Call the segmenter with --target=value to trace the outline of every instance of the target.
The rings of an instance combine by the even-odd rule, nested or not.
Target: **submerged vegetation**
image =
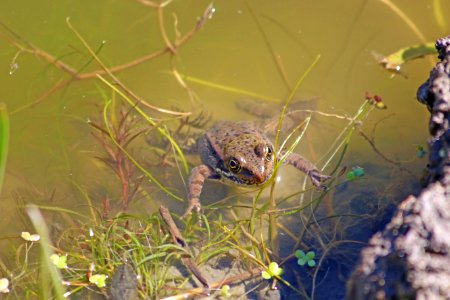
[[[334,178],[328,191],[309,193],[303,189],[280,200],[271,187],[271,202],[262,201],[261,190],[254,199],[252,205],[238,205],[219,203],[205,208],[206,214],[202,217],[203,223],[201,227],[195,215],[186,221],[174,214],[182,230],[179,238],[172,240],[169,227],[164,223],[164,217],[157,213],[146,216],[126,213],[127,206],[140,192],[140,184],[144,176],[153,177],[132,155],[133,141],[144,133],[138,122],[133,107],[116,109],[114,113],[105,113],[110,101],[105,104],[102,125],[91,122],[96,138],[103,147],[106,157],[98,157],[113,170],[120,184],[123,211],[110,218],[109,204],[103,204],[103,208],[97,208],[90,199],[87,204],[92,210],[90,221],[85,221],[79,226],[65,230],[50,242],[45,224],[37,207],[28,207],[29,215],[41,239],[28,233],[24,243],[17,251],[17,265],[15,269],[3,265],[8,274],[13,274],[10,280],[13,287],[9,293],[14,297],[53,295],[57,298],[68,297],[75,294],[93,292],[107,295],[109,289],[121,288],[110,285],[111,280],[124,264],[131,266],[136,274],[124,283],[135,282],[136,292],[141,298],[159,299],[175,295],[180,297],[213,293],[224,294],[223,286],[232,286],[225,294],[243,293],[234,291],[233,286],[250,279],[263,287],[265,282],[257,279],[272,279],[280,282],[308,299],[308,290],[300,282],[292,283],[283,279],[283,266],[293,258],[297,257],[299,266],[306,264],[312,268],[320,268],[332,243],[323,245],[325,249],[319,250],[321,258],[316,264],[315,253],[296,250],[300,246],[308,246],[308,232],[320,233],[322,227],[315,219],[315,213],[320,204],[335,187],[362,176],[360,168],[353,168],[354,177],[340,178],[337,173],[353,133],[361,124],[375,106],[365,99],[354,117],[333,116],[318,112],[312,112],[334,118],[339,117],[347,124],[324,158],[323,168],[333,169]],[[194,258],[192,264],[203,266],[231,256],[236,260],[235,264],[241,267],[229,271],[233,276],[222,274],[221,269],[213,269],[216,275],[207,274],[199,275],[207,278],[202,288],[192,288],[192,278],[179,275],[179,262],[186,258]],[[304,231],[298,236],[283,225],[284,219],[299,213],[305,221]],[[281,232],[287,233],[292,239],[292,251],[287,254],[280,254],[276,244]],[[291,151],[303,136],[308,126],[304,126],[300,133],[293,132],[288,136],[295,140],[289,145],[288,139],[282,142]],[[300,195],[304,198],[299,205],[277,207]],[[50,275],[54,292],[48,291],[49,282],[40,280],[45,269]],[[151,181],[164,191],[171,194],[169,188],[158,182]],[[37,244],[42,246],[40,258],[36,261]],[[225,208],[231,213],[231,217],[224,217]],[[276,184],[274,177],[267,187]],[[223,278],[212,281],[219,273]],[[54,209],[58,213],[68,213],[64,210]],[[69,212],[76,218],[77,212]],[[328,219],[340,216],[328,215]],[[114,123],[114,127],[103,128]],[[192,271],[190,265],[185,263],[188,269]],[[317,271],[310,276],[318,276]]]
[[[160,3],[147,0],[137,0],[138,4],[151,9],[158,22],[160,35],[164,43],[160,49],[119,65],[111,66],[100,56],[103,46],[95,49],[68,18],[65,23],[88,54],[88,59],[79,69],[26,40],[6,25],[2,24],[2,38],[17,50],[11,63],[11,72],[15,72],[18,57],[26,53],[35,56],[63,73],[56,83],[32,102],[14,109],[10,114],[16,114],[47,101],[58,92],[77,82],[90,79],[95,80],[101,96],[100,117],[89,119],[92,135],[100,146],[92,156],[112,173],[115,190],[102,196],[71,180],[72,188],[78,192],[86,214],[56,205],[30,205],[35,199],[21,201],[19,208],[27,214],[28,231],[5,239],[11,241],[15,260],[0,256],[0,291],[5,299],[64,299],[72,296],[87,298],[99,295],[115,299],[184,299],[188,297],[211,295],[223,298],[230,298],[258,291],[273,291],[280,287],[304,299],[314,299],[319,285],[327,275],[326,266],[338,260],[343,268],[350,267],[357,256],[342,245],[362,243],[345,237],[344,231],[362,219],[372,217],[363,213],[336,211],[333,201],[338,191],[365,179],[371,170],[356,165],[348,166],[344,162],[352,140],[358,134],[385,163],[409,173],[404,163],[388,157],[378,148],[374,140],[375,125],[371,136],[366,135],[362,128],[371,113],[388,108],[380,96],[367,93],[359,99],[353,99],[355,112],[351,115],[325,112],[318,109],[301,110],[307,117],[285,136],[281,134],[282,125],[290,111],[292,100],[298,95],[304,80],[322,59],[318,55],[292,84],[256,14],[247,3],[247,8],[270,53],[288,95],[281,106],[275,148],[287,150],[275,165],[275,172],[267,184],[251,191],[236,192],[204,206],[204,214],[184,218],[172,209],[173,203],[186,207],[186,195],[177,188],[189,172],[190,163],[187,149],[194,133],[202,130],[212,117],[202,108],[193,112],[159,107],[140,96],[119,78],[116,74],[163,56],[169,57],[170,74],[192,103],[202,103],[190,85],[194,83],[214,91],[227,92],[273,102],[278,99],[253,91],[184,74],[176,68],[177,51],[191,40],[212,16],[215,7],[208,5],[188,33],[179,33],[174,15],[174,34],[168,34],[164,19],[171,0]],[[332,176],[325,190],[309,188],[306,180],[287,193],[279,193],[278,171],[284,160],[301,143],[308,145],[311,155],[317,154],[307,134],[317,122],[338,121],[337,133],[331,142],[320,146],[324,151],[320,157],[314,157],[321,172]],[[0,191],[8,146],[9,115],[0,103]],[[140,209],[133,211],[133,204],[143,200],[152,203],[153,212],[148,214]],[[144,146],[149,152],[145,158],[140,151]],[[54,219],[63,220],[64,228]],[[95,64],[94,70],[84,71]]]

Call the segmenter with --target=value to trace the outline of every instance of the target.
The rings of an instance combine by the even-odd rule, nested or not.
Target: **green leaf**
[[[223,285],[221,289],[221,296],[227,298],[231,296],[231,293],[229,292],[230,290],[230,286],[228,285]]]
[[[307,263],[306,262],[305,258],[299,258],[297,261],[298,265],[303,266]]]
[[[268,271],[262,271],[262,277],[265,279],[270,279],[274,276],[281,276],[284,272],[282,268],[280,268],[276,262],[271,262],[268,267]]]
[[[92,275],[89,279],[89,283],[90,282],[94,284],[98,287],[101,288],[106,286],[106,280],[107,276],[104,274],[94,274],[96,275]]]
[[[346,175],[347,180],[354,180],[356,177],[353,171],[349,171]]]
[[[315,260],[312,259],[308,261],[308,265],[309,267],[313,267],[317,265],[316,264]]]
[[[363,168],[358,166],[354,167],[353,167],[351,171],[349,171],[346,175],[347,180],[353,180],[357,178],[362,177],[365,175],[365,172]]]
[[[63,269],[67,268],[67,256],[65,255],[61,256],[57,254],[52,254],[50,257],[50,259],[55,266],[59,269]]]
[[[315,252],[313,251],[309,251],[306,255],[305,257],[307,261],[309,261],[315,258]]]
[[[356,176],[354,177],[361,177],[365,175],[365,172],[363,168],[361,167],[354,167],[352,170],[354,175]]]
[[[271,262],[269,266],[269,271],[274,275],[279,276],[283,274],[283,269],[279,267],[277,263],[275,262]]]
[[[305,251],[300,250],[296,250],[295,252],[295,256],[298,258],[304,258],[306,256],[304,252]]]
[[[425,44],[410,46],[403,48],[387,56],[383,56],[376,54],[375,55],[378,63],[382,65],[386,69],[396,71],[400,71],[401,65],[408,61],[423,57],[427,55],[435,55],[437,52],[435,48],[435,42],[431,42]]]
[[[417,151],[416,153],[417,157],[422,158],[427,154],[427,152],[424,148],[423,146],[419,145],[417,147]]]
[[[272,275],[265,271],[262,271],[262,277],[267,280],[271,279],[272,277]]]

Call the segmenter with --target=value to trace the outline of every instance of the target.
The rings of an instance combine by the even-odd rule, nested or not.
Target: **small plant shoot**
[[[353,167],[351,171],[350,171],[346,174],[346,178],[351,181],[364,176],[365,174],[365,172],[363,168],[358,166],[354,167]]]
[[[21,236],[25,241],[36,242],[40,240],[40,236],[37,234],[31,234],[28,232],[23,232],[22,231]]]
[[[262,271],[262,277],[267,280],[268,280],[274,277],[278,277],[282,275],[284,271],[283,270],[283,269],[279,267],[278,263],[274,262],[270,262],[269,266],[267,271]]]
[[[230,286],[228,285],[223,285],[221,289],[221,297],[227,298],[231,297],[230,288]]]
[[[96,275],[92,275],[89,279],[89,282],[95,284],[97,287],[102,288],[106,286],[106,281],[107,275],[103,274],[94,274]]]
[[[422,145],[417,145],[416,152],[416,156],[419,158],[424,158],[427,153],[427,152]]]
[[[57,254],[52,254],[50,257],[51,262],[59,269],[66,269],[67,267],[67,256],[65,255],[62,256]]]
[[[305,254],[305,252],[301,250],[296,250],[295,255],[298,259],[297,262],[299,266],[304,266],[306,263],[309,267],[313,267],[316,266],[316,263],[314,259],[315,257],[315,253],[314,251],[310,251]]]
[[[6,278],[1,278],[0,281],[0,293],[8,293],[10,292],[9,287],[9,280]]]

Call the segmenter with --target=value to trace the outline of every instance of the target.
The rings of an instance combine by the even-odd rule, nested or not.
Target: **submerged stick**
[[[166,207],[161,205],[159,209],[160,214],[162,218],[168,227],[169,232],[175,244],[180,246],[189,252],[190,252],[187,244],[169,212],[169,209]],[[207,280],[201,273],[197,265],[192,257],[188,257],[182,256],[181,260],[183,263],[197,279],[201,282],[204,287],[209,289],[210,286]]]

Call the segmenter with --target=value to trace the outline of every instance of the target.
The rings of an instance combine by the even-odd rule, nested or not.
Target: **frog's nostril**
[[[263,157],[265,154],[264,150],[265,146],[262,144],[255,146],[254,150],[255,154],[259,157]]]

